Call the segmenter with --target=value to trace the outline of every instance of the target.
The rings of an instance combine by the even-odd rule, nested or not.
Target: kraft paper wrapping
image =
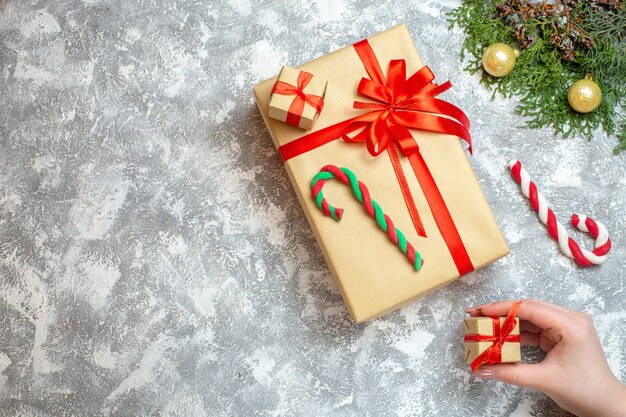
[[[275,119],[285,122],[287,119],[290,107],[295,99],[295,95],[272,94],[268,106],[268,116]],[[301,129],[311,130],[318,116],[318,112],[316,108],[305,102],[300,121],[299,126]],[[310,94],[317,95],[324,98],[327,82],[314,75],[302,91],[306,94]],[[277,79],[294,86],[298,85],[297,81],[301,70],[284,66]]]
[[[339,139],[287,161],[285,167],[309,222],[351,314],[358,323],[381,316],[458,278],[459,274],[437,226],[407,158],[402,158],[402,165],[428,238],[419,237],[411,220],[390,160],[386,152],[375,158],[369,154],[364,143],[345,143]],[[437,184],[474,265],[478,269],[508,254],[509,250],[493,216],[458,138],[453,136],[412,130],[424,158]],[[344,185],[335,180],[326,182],[324,193],[330,204],[346,209],[340,224],[321,214],[311,197],[310,183],[313,176],[327,163],[349,168],[367,185],[371,194],[420,253],[426,263],[417,273],[403,254],[388,239]],[[299,67],[328,81],[324,109],[316,124],[315,131],[364,113],[352,108],[361,78],[368,76],[354,48],[350,45]],[[385,74],[391,59],[406,59],[408,77],[424,66],[405,24],[400,25],[368,38]],[[278,147],[308,133],[268,117],[268,102],[275,77],[255,86],[254,91],[257,103],[274,143]]]
[[[464,335],[470,334],[493,335],[493,325],[491,317],[470,317],[464,319]],[[464,353],[465,363],[469,364],[485,350],[492,346],[493,342],[464,342]],[[521,358],[521,350],[519,342],[505,342],[502,346],[502,359],[501,363],[511,363],[520,362]],[[516,319],[516,326],[510,335],[520,335],[519,319]],[[500,325],[503,325],[507,317],[500,317]]]

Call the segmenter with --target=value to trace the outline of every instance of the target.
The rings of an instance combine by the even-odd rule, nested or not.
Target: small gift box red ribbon
[[[491,317],[493,324],[493,335],[472,334],[464,336],[464,342],[490,342],[494,343],[471,362],[472,373],[479,367],[484,364],[496,364],[502,362],[502,348],[503,344],[508,342],[515,343],[520,343],[520,334],[513,335],[511,334],[517,323],[516,317],[522,301],[516,301],[512,306],[502,326],[498,317]]]
[[[293,101],[290,106],[285,123],[295,126],[299,126],[302,116],[305,104],[308,104],[315,108],[318,115],[322,111],[324,103],[322,96],[311,94],[306,94],[304,90],[314,76],[312,74],[304,71],[300,71],[297,81],[297,85],[293,85],[283,81],[277,81],[272,90],[272,94],[278,94],[290,96],[295,96]]]

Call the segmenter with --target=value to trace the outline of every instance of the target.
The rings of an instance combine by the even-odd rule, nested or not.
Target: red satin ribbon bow
[[[342,139],[349,142],[366,142],[369,153],[374,156],[380,155],[393,141],[406,157],[420,150],[409,129],[416,129],[455,135],[467,141],[471,153],[471,136],[469,132],[469,119],[458,107],[435,97],[452,87],[450,80],[440,85],[433,83],[434,75],[426,65],[409,78],[406,78],[406,64],[404,60],[391,60],[389,66],[387,82],[379,67],[373,70],[372,79],[362,78],[357,93],[377,101],[378,103],[355,101],[353,107],[368,112],[353,119],[343,132]],[[354,136],[350,135],[359,129],[364,129]]]
[[[520,343],[520,335],[510,335],[517,323],[516,317],[522,301],[516,301],[512,306],[503,324],[500,327],[500,319],[497,317],[491,317],[493,324],[493,335],[483,335],[477,334],[469,335],[465,335],[464,342],[482,342],[484,341],[494,343],[471,362],[472,373],[479,367],[484,364],[494,364],[501,363],[502,359],[502,345],[507,342]]]
[[[313,76],[312,74],[304,71],[300,71],[297,81],[297,86],[281,81],[276,82],[272,90],[272,94],[290,95],[294,95],[295,97],[288,111],[288,114],[285,122],[290,125],[299,126],[304,108],[305,104],[306,103],[314,107],[318,114],[321,112],[324,104],[323,98],[319,95],[307,94],[303,91],[309,83]]]

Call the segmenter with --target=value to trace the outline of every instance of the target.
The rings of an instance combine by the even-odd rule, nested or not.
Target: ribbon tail
[[[470,126],[470,122],[465,113],[458,107],[448,102],[435,98],[434,99],[413,104],[407,109],[430,113],[428,116],[433,117],[439,117],[446,120],[435,123],[435,125],[441,126],[446,129],[453,129],[444,133],[451,133],[456,135],[468,144],[468,151],[472,154],[472,148],[471,135],[469,131]],[[411,123],[409,115],[406,122]],[[401,115],[400,119],[405,119],[404,115]],[[439,114],[448,117],[435,116]],[[451,123],[455,123],[460,126],[455,126]]]
[[[471,366],[472,372],[475,372],[477,368],[485,364],[492,364],[502,362],[497,360],[497,356],[501,355],[501,346],[497,344],[494,344],[484,351],[477,357],[472,361]]]
[[[315,108],[318,114],[323,110],[324,102],[323,98],[321,96],[313,95],[307,95],[306,98],[306,103],[310,105]]]
[[[448,248],[460,276],[475,270],[473,264],[465,247],[444,200],[427,165],[419,151],[408,155],[408,158],[422,190],[427,200],[434,219]]]
[[[458,137],[471,144],[471,135],[466,126],[458,121],[444,115],[424,112],[421,111],[424,107],[428,112],[431,108],[423,106],[419,111],[401,111],[393,113],[390,117],[393,123],[409,128],[438,133],[450,134]]]
[[[421,237],[427,237],[426,232],[421,219],[411,192],[403,169],[401,163],[399,155],[394,144],[393,144],[386,148],[389,156],[395,173],[404,199],[416,232]]]
[[[302,118],[302,114],[304,109],[305,103],[304,99],[298,95],[296,95],[293,101],[288,110],[287,116],[285,122],[290,125],[299,126]]]

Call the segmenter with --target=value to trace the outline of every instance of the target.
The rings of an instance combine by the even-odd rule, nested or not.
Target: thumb
[[[546,374],[545,368],[540,364],[525,364],[517,363],[515,364],[506,364],[488,365],[482,366],[475,371],[474,375],[482,379],[495,379],[505,383],[518,386],[534,388],[541,390],[549,379]]]

